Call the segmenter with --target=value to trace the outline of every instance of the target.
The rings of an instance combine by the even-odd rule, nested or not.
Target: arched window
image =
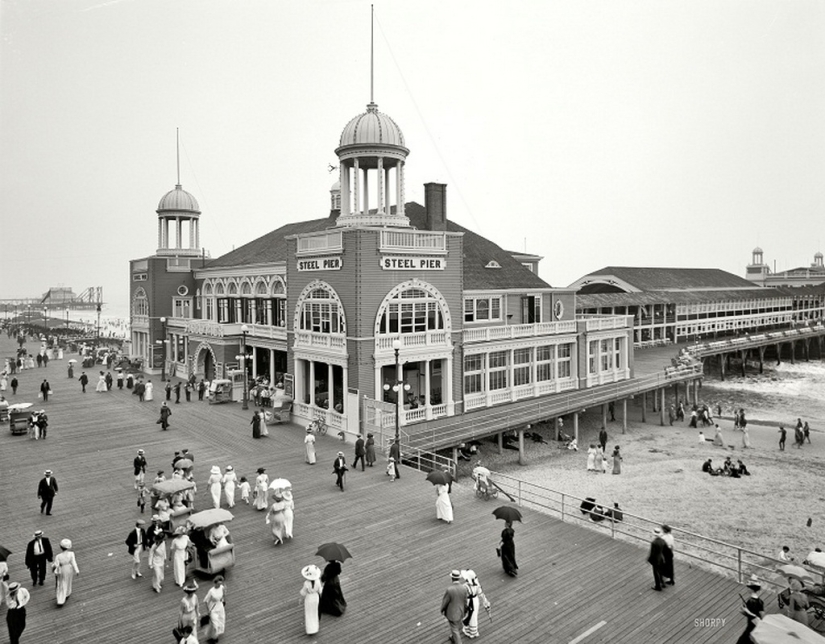
[[[343,307],[335,291],[327,284],[317,282],[307,287],[299,300],[297,325],[301,330],[327,334],[344,334],[346,330]]]
[[[215,314],[215,307],[213,293],[213,285],[209,282],[205,282],[202,289],[203,296],[202,317],[207,320],[214,320]]]
[[[149,305],[147,296],[145,290],[141,287],[136,290],[133,300],[132,311],[134,316],[149,316]]]
[[[281,327],[286,327],[286,296],[285,285],[281,278],[273,278],[271,287],[272,297],[269,302],[270,310],[271,308],[270,325]]]
[[[408,285],[400,285],[385,301],[380,316],[376,333],[380,335],[422,333],[430,331],[445,330],[446,304],[436,289],[431,287],[426,289]]]

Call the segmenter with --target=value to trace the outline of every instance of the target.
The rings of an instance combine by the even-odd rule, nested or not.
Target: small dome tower
[[[156,210],[158,217],[158,244],[157,255],[172,256],[200,256],[199,223],[200,209],[195,197],[183,189],[180,180],[179,145],[178,141],[177,166],[177,183],[174,189],[168,192],[162,197]],[[184,228],[188,233],[188,241],[184,237]]]

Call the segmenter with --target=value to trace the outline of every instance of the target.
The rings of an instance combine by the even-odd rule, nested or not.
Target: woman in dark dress
[[[339,576],[342,570],[340,562],[336,561],[329,561],[326,566],[321,577],[322,587],[322,591],[319,606],[319,611],[333,616],[339,616],[343,615],[347,607],[347,603],[343,596],[339,580]]]
[[[261,420],[260,416],[257,412],[254,413],[250,424],[252,425],[253,433],[253,438],[261,438]]]
[[[512,527],[512,522],[505,522],[505,528],[501,534],[501,559],[503,568],[506,573],[511,576],[517,576],[518,567],[516,562],[514,538],[514,531]]]

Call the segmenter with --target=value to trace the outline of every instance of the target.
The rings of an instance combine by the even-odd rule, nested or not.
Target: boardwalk
[[[274,548],[262,513],[237,505],[231,528],[236,545],[237,566],[228,573],[227,628],[223,644],[326,642],[367,644],[373,642],[446,643],[448,630],[438,608],[452,568],[474,568],[493,606],[492,624],[482,615],[481,642],[567,643],[596,627],[581,643],[733,642],[745,623],[738,612],[740,587],[732,581],[686,565],[677,566],[677,585],[660,594],[650,590],[652,579],[643,549],[526,509],[524,525],[516,525],[517,555],[522,574],[515,580],[504,575],[493,551],[503,525],[489,514],[495,505],[476,499],[464,481],[453,490],[456,520],[451,526],[436,521],[433,489],[420,473],[404,468],[401,479],[391,484],[381,468],[350,472],[343,495],[334,486],[331,463],[341,443],[329,435],[318,440],[319,464],[303,464],[303,430],[295,426],[272,427],[270,438],[252,440],[249,415],[236,405],[174,404],[170,432],[161,432],[155,422],[160,401],[141,404],[126,390],[81,395],[77,381],[66,379],[65,361],[22,373],[17,400],[36,401],[36,386],[47,375],[55,394],[46,406],[51,423],[46,442],[0,433],[0,466],[3,476],[1,543],[15,551],[10,559],[11,577],[32,588],[23,564],[25,546],[35,529],[42,528],[55,546],[64,536],[73,539],[81,574],[75,581],[73,596],[62,610],[55,607],[52,588],[34,588],[23,642],[56,644],[110,642],[143,644],[170,642],[181,594],[172,581],[170,568],[162,595],[153,594],[148,577],[133,582],[124,540],[139,515],[134,503],[130,463],[138,447],[145,448],[150,470],[169,469],[173,451],[186,447],[195,453],[199,510],[208,506],[205,485],[210,465],[231,465],[249,478],[258,466],[266,466],[271,477],[285,477],[294,483],[296,509],[295,540]],[[343,618],[323,617],[319,636],[306,637],[298,597],[301,566],[322,561],[313,556],[317,545],[332,539],[346,544],[355,557],[345,563],[341,583],[350,608]],[[35,489],[45,467],[53,469],[61,487],[51,517],[39,515]],[[11,355],[9,340],[2,338],[3,355]],[[725,619],[708,627],[695,620]],[[208,587],[201,579],[201,599]]]

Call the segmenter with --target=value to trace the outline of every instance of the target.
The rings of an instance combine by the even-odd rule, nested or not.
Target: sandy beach
[[[478,457],[488,468],[543,486],[580,497],[592,496],[609,508],[615,501],[627,512],[747,548],[774,558],[782,545],[789,545],[792,554],[801,559],[816,546],[825,547],[825,533],[821,510],[823,498],[825,434],[812,430],[811,443],[798,450],[793,445],[793,431],[789,432],[785,452],[778,450],[778,427],[749,421],[751,449],[743,449],[742,432],[733,430],[732,418],[718,420],[727,447],[716,447],[710,442],[700,445],[697,430],[688,427],[688,422],[660,426],[657,414],[647,413],[648,422],[642,424],[640,407],[628,405],[628,431],[623,435],[619,415],[615,422],[608,422],[608,453],[619,444],[624,458],[621,475],[612,475],[612,458],[607,474],[586,472],[588,444],[598,442],[600,417],[597,411],[582,415],[580,422],[579,452],[566,450],[553,441],[548,444],[526,441],[528,465],[519,466],[516,452],[508,449],[500,456],[494,443],[484,442]],[[719,467],[728,455],[745,463],[753,475],[741,478],[713,477],[701,472],[701,465],[709,457]],[[548,426],[539,430],[546,439],[552,435]],[[472,464],[462,461],[462,472],[469,472]],[[806,526],[809,516],[813,519],[811,527]],[[705,433],[712,438],[712,426]]]

